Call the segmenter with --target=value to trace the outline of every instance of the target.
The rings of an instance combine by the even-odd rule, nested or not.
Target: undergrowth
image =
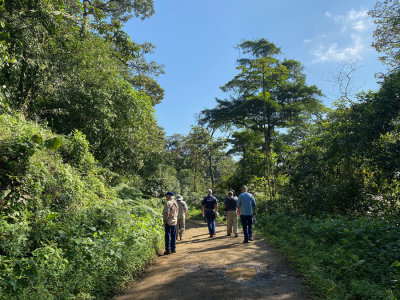
[[[159,199],[145,197],[136,189],[128,185],[122,185],[112,189],[107,183],[108,171],[99,167],[90,152],[85,136],[79,132],[66,136],[55,135],[43,126],[25,121],[21,116],[0,115],[0,299],[108,299],[122,288],[125,283],[135,278],[156,255],[162,241],[162,224],[159,209],[162,205]]]
[[[367,299],[400,299],[400,226],[398,220],[381,217],[352,219],[347,217],[325,218],[307,217],[303,215],[277,213],[277,214],[259,216],[257,220],[257,230],[273,245],[286,255],[304,277],[311,290],[318,299],[356,300]]]

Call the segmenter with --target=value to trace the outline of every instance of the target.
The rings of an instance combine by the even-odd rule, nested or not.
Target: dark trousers
[[[249,238],[252,238],[252,226],[253,224],[252,215],[241,215],[240,218],[243,229],[244,237],[244,241],[248,242]]]
[[[212,210],[205,210],[205,216],[207,221],[209,233],[210,235],[214,235],[215,233],[215,226],[214,211]]]
[[[165,249],[168,250],[166,251],[175,250],[176,246],[176,224],[175,226],[171,226],[167,224],[165,226]]]

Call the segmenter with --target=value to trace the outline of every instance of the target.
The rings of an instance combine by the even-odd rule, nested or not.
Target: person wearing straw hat
[[[186,202],[185,202],[183,197],[181,195],[177,195],[176,198],[176,202],[177,200],[179,210],[178,211],[177,228],[179,235],[180,240],[184,239],[183,238],[183,235],[185,231],[185,220],[187,216],[188,207]],[[178,238],[178,234],[177,233],[176,238]]]

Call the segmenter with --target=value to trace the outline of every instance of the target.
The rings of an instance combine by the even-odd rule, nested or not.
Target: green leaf
[[[37,144],[42,144],[42,138],[40,134],[40,133],[33,135],[31,138],[32,141]]]
[[[400,262],[397,260],[395,260],[391,265],[391,267],[400,267]]]
[[[46,220],[50,220],[55,218],[58,217],[59,213],[55,212],[56,213],[51,213],[46,216]]]
[[[60,138],[56,137],[54,138],[52,138],[45,141],[44,144],[46,148],[51,150],[55,150],[55,151],[59,149],[59,148],[62,144],[62,140]]]

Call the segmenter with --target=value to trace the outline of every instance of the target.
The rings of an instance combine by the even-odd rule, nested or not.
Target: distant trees
[[[177,134],[166,138],[166,160],[169,165],[174,167],[177,171],[177,177],[180,183],[181,192],[186,195],[193,193],[204,193],[207,188],[212,188],[217,190],[228,189],[227,185],[231,177],[235,170],[236,165],[231,156],[224,151],[227,145],[225,137],[215,137],[215,130],[194,125],[187,136]]]

